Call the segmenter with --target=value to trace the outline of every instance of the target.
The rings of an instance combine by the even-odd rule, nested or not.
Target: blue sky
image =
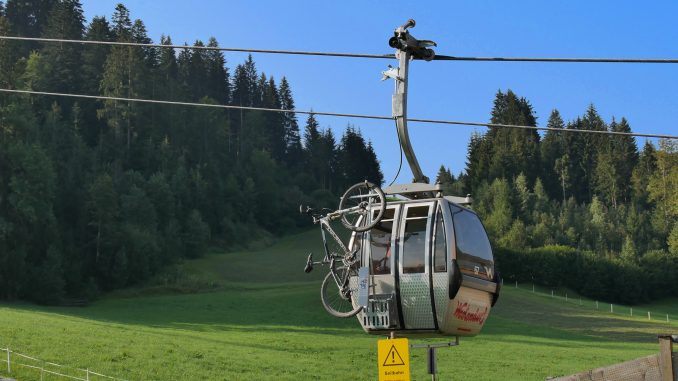
[[[465,56],[512,56],[678,58],[678,1],[465,1],[418,2],[349,0],[337,1],[186,1],[172,0],[156,1],[128,0],[123,3],[130,9],[132,17],[144,20],[151,39],[158,42],[161,34],[170,35],[176,44],[215,37],[223,47],[371,53],[393,53],[387,42],[394,28],[413,17],[418,25],[410,32],[417,38],[437,41],[437,54]],[[510,89],[532,102],[541,127],[545,125],[551,111],[556,107],[566,121],[583,114],[589,104],[593,103],[605,120],[626,117],[635,132],[678,134],[678,65],[425,62],[416,61],[410,67],[409,116],[416,117],[488,122],[495,92]],[[285,75],[290,82],[298,109],[386,115],[391,113],[392,81],[380,82],[381,71],[396,61],[254,54],[258,69],[278,79]],[[469,138],[474,131],[484,132],[485,128],[418,124],[410,124],[410,135],[424,173],[433,179],[441,163],[457,174],[463,169]],[[397,171],[400,156],[393,122],[318,117],[322,127],[333,127],[338,137],[348,123],[360,128],[365,137],[371,140],[381,162],[386,182],[390,182]],[[88,21],[96,15],[110,16],[119,1],[91,0],[82,3]],[[244,60],[246,55],[229,53],[225,55],[231,69]],[[407,182],[412,177],[405,163],[398,182]],[[299,116],[302,129],[306,116]]]

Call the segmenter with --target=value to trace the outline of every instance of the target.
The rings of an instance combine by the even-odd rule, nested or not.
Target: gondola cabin
[[[496,273],[491,246],[484,227],[476,214],[463,206],[471,201],[467,198],[443,196],[439,185],[409,184],[384,189],[389,198],[398,197],[396,201],[388,200],[382,220],[372,229],[363,233],[355,233],[350,244],[354,248],[360,248],[362,266],[369,268],[367,305],[356,315],[366,333],[383,334],[394,331],[401,336],[411,334],[429,334],[456,336],[472,336],[478,334],[484,325],[498,296],[501,283]],[[358,295],[353,293],[353,303],[358,304]],[[379,210],[371,210],[374,216]]]

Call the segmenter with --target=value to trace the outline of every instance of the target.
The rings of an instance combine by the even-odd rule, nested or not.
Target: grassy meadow
[[[364,334],[355,318],[337,319],[326,314],[319,300],[320,279],[325,275],[321,267],[309,275],[302,272],[308,251],[321,252],[319,232],[314,230],[283,239],[272,247],[250,252],[212,253],[204,258],[187,262],[157,278],[144,287],[115,292],[87,307],[44,307],[18,303],[0,304],[0,347],[73,368],[88,368],[105,375],[131,380],[372,380],[377,376],[376,352],[377,337]],[[548,376],[568,374],[652,354],[658,351],[656,336],[659,332],[678,331],[678,324],[653,321],[611,314],[533,293],[529,290],[506,286],[481,335],[474,338],[461,338],[461,346],[437,350],[440,380],[542,380]],[[412,349],[412,380],[427,380],[425,349]],[[40,380],[40,371],[13,365],[11,376],[20,380]],[[643,307],[678,315],[675,299]],[[34,361],[14,357],[12,361],[38,366]],[[62,371],[82,378],[84,373],[65,368]],[[0,376],[7,376],[6,362],[0,362]],[[210,292],[190,293],[200,288]],[[45,376],[45,380],[60,379],[55,376]]]

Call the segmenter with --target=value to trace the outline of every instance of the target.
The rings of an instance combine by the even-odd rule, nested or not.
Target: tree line
[[[542,137],[534,130],[491,128],[484,134],[474,134],[470,141],[465,172],[455,177],[442,165],[436,178],[451,194],[474,195],[474,208],[482,218],[495,247],[502,253],[510,250],[514,255],[499,255],[499,264],[507,278],[523,280],[552,278],[548,284],[564,285],[596,297],[633,302],[659,296],[678,295],[676,287],[665,287],[663,291],[651,290],[657,283],[657,276],[670,280],[678,270],[678,141],[665,139],[659,140],[657,145],[648,140],[639,151],[634,138],[629,136],[563,132],[554,129],[632,132],[629,122],[624,118],[606,123],[592,104],[582,116],[565,123],[557,110],[552,111],[547,124],[550,129]],[[492,123],[536,126],[536,116],[529,101],[510,91],[497,93],[492,110]],[[602,281],[610,277],[630,282],[628,287],[638,287],[637,292],[627,292],[628,288]],[[529,263],[516,252],[535,262],[529,266],[515,265]],[[574,268],[580,269],[577,276],[567,279]],[[606,266],[607,275],[595,271]],[[588,286],[602,283],[601,287]]]
[[[330,207],[348,185],[366,179],[380,184],[384,180],[372,144],[364,139],[358,127],[350,126],[337,138],[329,128],[323,129],[312,114],[301,129],[296,114],[186,107],[169,105],[3,94],[0,98],[0,299],[27,299],[43,303],[56,303],[70,299],[90,299],[100,292],[136,284],[170,263],[203,255],[211,243],[225,247],[241,247],[296,230],[303,221],[295,212],[300,202]],[[18,89],[284,109],[295,109],[291,86],[285,76],[278,80],[258,70],[251,56],[231,71],[222,52],[186,49],[5,41],[0,41],[0,87]],[[79,0],[0,1],[0,35],[99,41],[152,43],[142,20],[133,20],[126,6],[119,4],[110,20],[96,16],[87,24]],[[207,42],[195,41],[194,46],[218,46],[217,40],[211,37]],[[160,44],[172,45],[170,36],[161,36]]]

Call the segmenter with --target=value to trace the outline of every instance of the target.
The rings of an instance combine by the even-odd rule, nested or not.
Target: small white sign
[[[366,309],[368,304],[369,286],[369,267],[360,267],[358,271],[358,304]]]

